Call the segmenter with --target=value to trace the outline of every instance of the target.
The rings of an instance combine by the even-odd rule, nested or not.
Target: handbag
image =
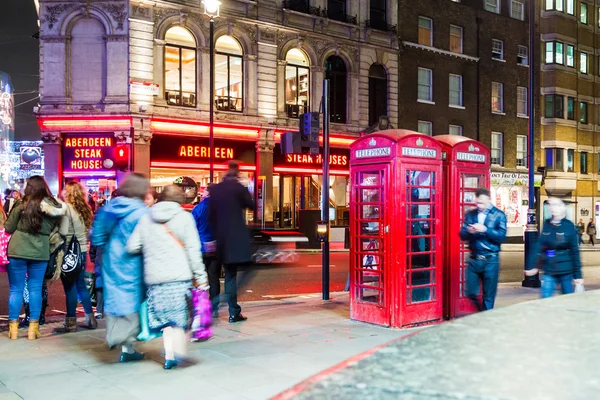
[[[191,313],[191,341],[204,341],[210,339],[212,336],[212,307],[208,292],[198,288],[193,288],[191,291],[191,305],[190,309]]]
[[[137,340],[144,342],[159,338],[162,336],[162,332],[152,332],[149,327],[148,306],[148,302],[146,299],[141,305],[139,310],[140,320],[140,332],[137,337]]]
[[[583,284],[576,284],[574,289],[574,293],[581,293],[585,292],[585,289]]]
[[[61,265],[61,281],[64,283],[70,284],[74,283],[83,269],[84,261],[82,256],[81,247],[75,233],[74,233],[67,248]],[[73,226],[72,217],[73,216],[69,215],[71,226]]]

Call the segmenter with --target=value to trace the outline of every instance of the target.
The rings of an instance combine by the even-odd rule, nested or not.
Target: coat
[[[195,232],[195,219],[177,203],[166,201],[153,205],[149,213],[142,217],[127,243],[127,251],[133,254],[142,253],[144,257],[144,280],[146,285],[152,285],[195,280],[200,285],[207,284],[207,277],[200,250],[200,241]]]
[[[97,213],[92,230],[91,241],[94,246],[102,247],[102,272],[105,307],[105,314],[113,316],[126,316],[138,313],[145,296],[143,281],[142,256],[129,254],[126,250],[127,241],[141,218],[148,212],[142,200],[123,197],[118,197],[112,200]]]
[[[212,228],[209,224],[209,218],[208,220],[210,205],[210,196],[200,202],[198,205],[196,205],[192,211],[192,215],[195,221],[201,244],[201,249],[203,253],[207,253],[207,249],[205,247],[205,243],[211,242],[215,240]]]
[[[88,234],[86,227],[79,214],[71,204],[63,203],[63,205],[67,207],[67,212],[61,223],[61,231],[66,231],[65,240],[67,244],[71,243],[72,237],[75,236],[80,244],[81,251],[86,253],[89,251]]]
[[[595,236],[596,234],[596,228],[595,224],[589,223],[587,227],[587,234],[590,236]]]
[[[471,252],[475,255],[480,255],[500,252],[502,243],[506,240],[507,228],[507,221],[505,213],[493,205],[488,212],[484,222],[487,229],[486,232],[480,233],[470,234],[467,229],[469,225],[473,225],[478,223],[478,209],[474,209],[467,212],[464,219],[463,225],[460,232],[460,236],[462,240],[468,241]]]
[[[236,178],[227,177],[224,181],[214,186],[211,190],[209,209],[209,223],[214,233],[217,244],[217,255],[223,264],[240,264],[251,262],[252,250],[249,232],[246,225],[244,217],[244,210],[249,209],[254,209],[254,203],[247,188],[238,182]]]

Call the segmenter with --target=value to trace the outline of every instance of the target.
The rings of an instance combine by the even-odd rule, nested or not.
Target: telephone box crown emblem
[[[377,143],[375,139],[374,138],[370,138],[372,139],[368,142],[369,146],[373,147],[376,146]]]
[[[471,144],[468,149],[470,152],[474,152],[475,151],[475,147]]]
[[[416,145],[419,146],[423,146],[424,142],[423,143],[422,139],[419,138],[416,142]]]

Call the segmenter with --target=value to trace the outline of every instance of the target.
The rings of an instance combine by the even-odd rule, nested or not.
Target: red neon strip
[[[210,165],[203,163],[183,163],[171,162],[153,161],[151,163],[151,167],[162,168],[179,168],[202,169],[210,170]],[[257,166],[250,165],[240,165],[239,168],[242,171],[255,171]],[[224,164],[214,164],[214,170],[228,170],[228,165]]]
[[[173,120],[161,119],[153,119],[151,122],[151,130],[158,132],[176,133],[209,134],[210,129],[208,124],[202,122],[192,121]],[[244,137],[253,139],[257,138],[259,130],[256,128],[248,128],[232,125],[215,124],[213,128],[215,135],[222,136]]]
[[[330,135],[330,145],[336,145],[341,146],[348,147],[356,140],[360,138],[358,137],[344,136],[338,135]],[[280,143],[281,135],[282,134],[289,131],[276,130],[274,134],[274,140]],[[321,135],[319,139],[321,145],[324,143]]]
[[[323,173],[322,169],[301,168],[281,167],[274,167],[274,172],[291,173],[317,174],[321,174]],[[349,171],[337,170],[330,170],[330,174],[335,175],[342,175],[349,176]]]
[[[96,117],[45,117],[38,118],[38,122],[41,129],[46,130],[52,129],[73,130],[85,128],[120,128],[127,129],[131,127],[131,117],[107,116],[98,116]]]

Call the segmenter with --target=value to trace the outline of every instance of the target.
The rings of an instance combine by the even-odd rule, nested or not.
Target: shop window
[[[429,18],[420,16],[419,18],[418,33],[418,43],[422,45],[429,46],[433,46],[433,20]]]
[[[285,71],[286,114],[290,118],[297,118],[304,113],[309,112],[309,95],[310,81],[309,64],[308,59],[304,52],[298,49],[291,49],[286,56],[287,65]]]
[[[527,136],[521,135],[517,135],[517,142],[516,161],[516,165],[522,167],[527,167]]]
[[[463,28],[459,26],[450,25],[450,51],[456,53],[463,53]]]
[[[216,51],[215,56],[215,91],[214,96],[215,106],[217,110],[224,111],[243,112],[243,51],[241,46],[237,40],[230,36],[220,36],[216,42],[215,47]]]
[[[347,75],[345,62],[338,56],[330,56],[325,63],[325,79],[330,79],[330,121],[337,123],[346,123],[347,119]]]
[[[191,107],[196,107],[196,102],[197,75],[196,72],[196,42],[193,36],[187,29],[177,26],[168,30],[165,37],[165,99],[168,105]]]
[[[587,25],[588,23],[588,11],[587,4],[582,2],[580,5],[580,22],[583,24]]]
[[[496,132],[492,132],[491,139],[491,163],[493,164],[503,166],[503,134]]]
[[[571,97],[568,97],[567,100],[567,119],[570,120],[575,120],[575,110],[574,108],[575,98]]]
[[[545,64],[564,64],[564,44],[561,42],[546,42],[545,47]]]
[[[418,100],[429,102],[433,101],[432,93],[432,70],[423,68],[418,68]]]
[[[560,171],[564,171],[564,150],[555,148],[546,148],[545,151],[546,164],[545,165],[548,170]]]
[[[518,47],[517,56],[517,61],[519,65],[527,66],[528,64],[528,47],[519,45]]]
[[[449,79],[449,106],[458,106],[462,107],[463,105],[462,77],[461,75],[450,74]]]
[[[564,96],[558,95],[545,95],[545,118],[564,118]]]
[[[579,118],[579,122],[582,124],[588,124],[588,103],[584,102],[580,102]]]
[[[500,0],[484,0],[484,6],[485,10],[491,12],[499,14],[500,12]]]
[[[581,152],[580,155],[580,173],[583,174],[588,174],[588,167],[587,163],[588,157],[588,153],[586,152]]]
[[[588,57],[587,53],[583,52],[580,52],[580,72],[583,74],[587,74],[588,72]]]
[[[527,117],[528,115],[528,103],[527,105],[528,96],[527,98],[528,92],[528,88],[524,87],[517,87],[517,114],[518,116]]]
[[[504,60],[503,41],[495,39],[492,39],[492,59],[499,60]]]
[[[417,131],[424,134],[431,136],[432,136],[432,122],[428,121],[418,121],[418,126]]]
[[[386,116],[388,112],[388,94],[387,73],[384,67],[380,64],[372,64],[369,70],[369,125],[375,124],[381,116]]]
[[[458,125],[449,125],[449,134],[452,135],[462,136],[463,132],[463,127]]]
[[[492,112],[497,113],[503,113],[504,109],[503,108],[503,84],[496,82],[492,82]]]
[[[515,0],[511,0],[511,17],[523,21],[525,18],[525,7],[523,2]]]
[[[574,172],[574,165],[575,153],[573,149],[568,149],[567,152],[567,171],[570,172]]]

